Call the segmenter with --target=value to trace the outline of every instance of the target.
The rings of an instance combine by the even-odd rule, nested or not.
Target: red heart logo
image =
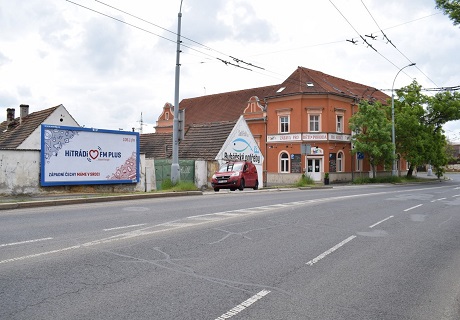
[[[93,160],[97,158],[99,154],[99,151],[97,150],[90,150],[89,153],[89,155]]]

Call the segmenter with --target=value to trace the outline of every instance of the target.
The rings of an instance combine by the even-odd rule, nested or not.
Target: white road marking
[[[135,230],[105,238],[95,240],[83,244],[45,252],[25,256],[3,260],[0,261],[1,264],[52,254],[77,249],[123,240],[131,239],[136,237],[149,235],[161,232],[187,227],[191,225],[198,225],[211,222],[218,219],[206,220],[199,221],[201,217],[210,216],[221,216],[222,219],[240,215],[247,215],[277,209],[277,205],[271,206],[273,207],[267,206],[232,210],[208,214],[193,216],[178,220],[141,229]],[[398,193],[401,191],[383,191],[385,192],[380,192],[343,196],[331,197],[311,200],[299,201],[281,204],[287,207],[292,206],[296,206],[322,202],[356,198],[359,197]],[[197,221],[192,224],[178,222],[180,221],[186,221],[186,219],[196,219]],[[341,243],[339,247],[357,236],[352,236]],[[309,262],[315,261],[311,264],[315,263],[324,257],[324,256],[318,259],[320,256]],[[413,189],[412,190],[408,190],[405,192],[424,190],[426,189]],[[326,255],[338,249],[334,247],[329,250],[333,250]],[[417,206],[404,210],[407,211],[419,206]],[[434,187],[433,189],[445,188],[443,187]],[[53,208],[48,209],[53,211]]]
[[[49,240],[50,240],[54,239],[50,237],[46,238],[43,238],[39,239],[29,240],[17,242],[12,243],[0,244],[0,247],[3,247],[17,245],[25,244],[37,242]]]
[[[444,200],[447,198],[439,198],[441,199],[436,199],[431,201],[431,202],[442,201],[440,200]]]
[[[228,319],[238,314],[256,302],[261,299],[269,293],[272,291],[267,290],[263,290],[258,293],[230,310],[214,320],[221,320]]]
[[[419,207],[423,205],[424,204],[420,204],[418,205],[404,210],[404,212],[406,212],[412,210]]]
[[[324,258],[328,255],[335,251],[347,243],[357,237],[354,235],[349,237],[343,241],[331,248],[315,258],[306,263],[306,264],[311,266]]]
[[[451,197],[456,197],[460,196],[460,194],[458,195],[454,195]]]
[[[382,223],[394,217],[395,216],[390,216],[386,218],[368,227],[371,228],[372,228],[380,224],[381,223]]]
[[[77,249],[81,247],[82,246],[78,245],[76,246],[68,247],[66,248],[49,251],[35,254],[8,259],[0,261],[0,265],[1,264],[18,261],[27,259],[32,258],[38,257],[51,254],[58,253],[74,249]]]
[[[129,225],[117,227],[102,229],[105,231],[117,230],[130,228],[142,226],[146,225],[144,222],[143,224]]]

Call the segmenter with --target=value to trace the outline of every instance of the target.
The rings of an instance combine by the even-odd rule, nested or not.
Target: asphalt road
[[[418,185],[337,186],[331,189],[258,192],[251,191],[208,194],[202,196],[110,202],[0,211],[0,319],[399,319],[459,319],[460,269],[460,180]]]

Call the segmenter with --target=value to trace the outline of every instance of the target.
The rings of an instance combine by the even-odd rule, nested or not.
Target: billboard
[[[68,185],[101,184],[130,183],[138,183],[140,178],[139,134],[135,132],[117,131],[91,128],[71,127],[41,124],[41,186]]]
[[[255,164],[258,174],[259,181],[263,181],[263,166],[264,158],[243,116],[240,116],[239,120],[238,120],[215,159],[218,160],[220,165],[228,161],[249,161]]]

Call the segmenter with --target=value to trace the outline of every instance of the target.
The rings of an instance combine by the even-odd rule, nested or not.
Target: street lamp
[[[396,152],[395,131],[395,126],[394,105],[394,92],[393,94],[394,88],[394,84],[397,77],[402,70],[408,67],[415,66],[416,64],[417,63],[412,63],[410,64],[405,66],[400,69],[396,75],[393,82],[392,89],[391,93],[392,93],[391,107],[392,117],[392,137],[393,153],[392,172],[392,176],[397,176],[396,156]]]
[[[180,67],[180,54],[181,32],[181,22],[182,12],[181,14],[182,4],[183,0],[181,0],[179,13],[178,14],[178,21],[177,44],[176,58],[175,79],[175,91],[174,108],[173,131],[173,144],[172,153],[171,176],[171,180],[174,184],[180,181],[180,168],[178,156],[179,150],[179,91]]]

